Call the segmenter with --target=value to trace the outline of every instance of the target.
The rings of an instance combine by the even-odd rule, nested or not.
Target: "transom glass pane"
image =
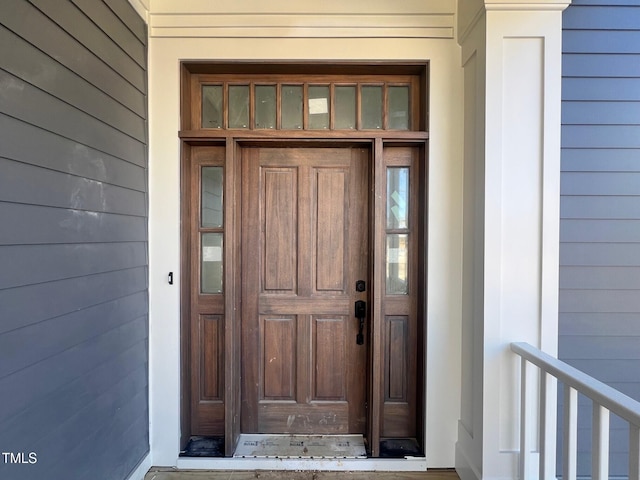
[[[408,294],[408,234],[387,234],[386,257],[386,294]]]
[[[303,87],[300,85],[283,85],[281,91],[282,101],[281,112],[282,118],[281,120],[283,129],[303,129]]]
[[[308,92],[309,92],[308,106],[309,110],[309,129],[328,129],[330,116],[329,115],[329,86],[309,86]]]
[[[203,167],[201,175],[201,219],[202,227],[207,228],[218,228],[223,226],[223,167]]]
[[[356,86],[335,86],[335,129],[356,129]]]
[[[410,121],[409,88],[408,86],[393,86],[388,89],[388,129],[408,130]]]
[[[255,86],[255,127],[258,129],[276,129],[276,85],[269,85],[267,86]]]
[[[361,94],[362,98],[361,112],[362,120],[362,128],[367,129],[382,129],[382,115],[383,111],[382,100],[382,86],[363,86]]]
[[[387,209],[386,213],[387,221],[387,229],[404,229],[408,228],[408,214],[409,192],[409,168],[405,167],[394,167],[387,169]]]
[[[202,104],[201,108],[202,114],[202,128],[222,128],[223,116],[223,89],[221,85],[204,85],[202,88]]]
[[[249,128],[249,85],[231,85],[229,88],[229,128]]]
[[[207,294],[218,294],[223,292],[223,233],[203,233],[201,236],[201,292]]]

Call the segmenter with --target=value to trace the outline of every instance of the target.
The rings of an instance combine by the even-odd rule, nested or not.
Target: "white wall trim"
[[[454,14],[371,14],[367,15],[339,14],[324,15],[320,14],[273,14],[269,15],[224,13],[220,14],[176,15],[152,15],[150,21],[150,35],[156,37],[191,37],[195,34],[199,37],[243,38],[316,38],[453,38]]]
[[[497,11],[501,10],[510,11],[525,11],[529,12],[536,11],[562,11],[567,8],[569,3],[565,2],[551,3],[546,3],[542,4],[538,3],[530,3],[526,4],[518,3],[512,3],[493,2],[489,3],[485,3],[485,9],[488,11]]]
[[[177,466],[179,461],[180,409],[180,281],[171,286],[166,283],[167,272],[173,271],[176,279],[180,279],[180,169],[179,110],[180,60],[292,61],[323,62],[334,60],[359,62],[400,61],[430,61],[430,131],[432,138],[429,142],[429,229],[426,360],[430,367],[426,375],[425,432],[426,465],[430,468],[453,467],[460,393],[460,246],[462,181],[462,153],[460,124],[462,120],[460,48],[454,40],[428,39],[363,39],[312,38],[264,39],[182,38],[151,37],[149,48],[149,205],[150,387],[151,444],[154,466]]]
[[[151,453],[148,453],[129,476],[126,480],[142,480],[146,474],[152,466],[152,458]]]

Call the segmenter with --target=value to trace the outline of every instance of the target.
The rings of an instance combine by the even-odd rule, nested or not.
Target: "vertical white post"
[[[564,390],[564,407],[563,411],[564,415],[563,424],[563,480],[576,480],[577,468],[577,414],[578,412],[577,391],[572,387],[565,385]]]
[[[540,464],[539,471],[541,480],[556,480],[556,471],[557,415],[556,411],[557,403],[557,382],[556,378],[546,372],[542,371],[540,385],[540,423],[539,440]]]
[[[630,431],[629,436],[629,480],[640,480],[640,426],[631,424],[629,426]]]
[[[531,416],[530,412],[531,408],[529,400],[529,394],[527,386],[528,378],[527,372],[531,368],[529,362],[525,359],[521,357],[521,397],[520,420],[520,446],[519,469],[519,476],[520,480],[526,480],[530,478],[529,474],[530,470],[531,442],[530,437],[531,423]]]
[[[592,443],[592,476],[593,480],[608,480],[609,460],[609,420],[610,416],[608,410],[594,402],[593,406]]]

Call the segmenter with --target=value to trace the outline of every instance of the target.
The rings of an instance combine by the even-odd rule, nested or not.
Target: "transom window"
[[[419,130],[418,113],[413,98],[418,90],[414,76],[403,75],[363,76],[348,77],[336,76],[293,78],[289,75],[285,81],[267,76],[249,76],[245,79],[229,78],[225,76],[197,75],[192,90],[198,97],[199,112],[192,112],[192,125],[195,129],[246,130],[275,130],[312,131],[333,130],[352,131],[391,130],[404,131]]]

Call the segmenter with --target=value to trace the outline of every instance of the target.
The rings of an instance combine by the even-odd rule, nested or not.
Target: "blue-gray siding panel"
[[[117,15],[113,11],[106,3],[102,3],[89,0],[72,0],[74,4],[119,46],[128,55],[143,69],[146,70],[146,57],[145,38],[139,39]]]
[[[638,25],[640,25],[640,10],[637,5],[624,7],[606,5],[585,7],[576,3],[575,8],[570,9],[563,17],[563,28],[566,30],[572,29],[585,30],[638,30]],[[573,35],[575,31],[568,34]],[[601,2],[604,4],[609,2]]]
[[[574,0],[563,14],[562,150],[559,297],[559,358],[640,401],[640,250],[640,5],[637,0]],[[624,476],[627,472],[628,443],[626,426],[618,419],[611,419],[610,474]],[[589,402],[581,398],[579,416],[578,475],[589,476],[591,469],[591,422]]]
[[[0,169],[5,173],[0,179],[0,201],[37,205],[44,205],[70,209],[119,214],[144,217],[146,213],[145,198],[145,193],[107,184],[77,176],[59,173],[51,170],[5,159],[0,156]]]
[[[8,29],[0,26],[0,58],[4,59],[3,68],[11,74],[77,108],[130,136],[142,142],[146,140],[145,119],[121,104],[113,101],[107,94],[69,70],[56,68],[56,61],[16,35]],[[42,71],[53,72],[43,76]]]
[[[635,243],[640,242],[640,219],[628,220],[602,220],[596,219],[588,220],[562,219],[560,227],[560,238],[561,242],[606,242]]]
[[[640,76],[640,54],[564,54],[562,60],[562,69],[564,77],[627,77]]]
[[[640,336],[640,324],[635,313],[625,314],[604,314],[591,312],[585,313],[570,312],[559,314],[559,334],[564,337],[593,335],[594,336],[606,336],[611,335],[616,336],[623,335]],[[633,383],[640,390],[640,382]],[[571,340],[570,338],[563,338],[562,341]]]
[[[145,266],[146,262],[146,245],[144,241],[134,242],[66,244],[22,245],[9,245],[0,249],[0,264],[5,269],[12,272],[12,276],[0,277],[0,290],[5,289],[55,281]]]
[[[586,102],[574,101],[572,102],[563,102],[562,107],[562,123],[567,124],[590,125],[640,125],[640,102]],[[640,63],[640,57],[637,61]]]
[[[23,38],[70,70],[76,73],[139,115],[146,118],[146,99],[137,88],[119,73],[115,71],[83,45],[58,26],[32,5],[24,0],[3,0],[3,14],[0,18],[0,23],[10,30]],[[145,88],[142,93],[147,93]]]
[[[563,51],[569,53],[612,53],[616,54],[627,53],[639,53],[638,45],[640,42],[640,31],[636,30],[606,30],[602,31],[592,30],[565,30],[565,35],[563,35]]]
[[[560,266],[567,266],[631,267],[640,267],[640,245],[637,243],[564,243],[560,245]]]
[[[12,227],[0,229],[0,245],[36,244],[55,243],[70,243],[146,241],[146,221],[145,217],[119,215],[96,212],[9,203],[0,202],[0,224]],[[24,219],[30,219],[29,223]]]
[[[562,152],[561,160],[563,172],[576,171],[595,172],[599,171],[603,172],[610,171],[640,171],[640,162],[637,149],[620,149],[612,148],[608,149],[564,148]]]
[[[40,439],[43,432],[51,432],[68,421],[87,405],[91,403],[123,379],[131,375],[142,378],[140,369],[146,369],[147,352],[145,348],[141,348],[140,344],[134,344],[125,350],[114,352],[112,358],[60,388],[48,396],[43,396],[35,402],[3,423],[3,433],[14,442],[15,448],[25,452],[31,447],[35,439]]]
[[[119,0],[104,0],[104,4],[107,5],[116,16],[146,47],[147,38],[147,34],[145,24],[141,22],[139,17],[129,3],[126,3]],[[146,54],[146,48],[145,49],[145,56]]]
[[[106,153],[139,165],[145,154],[145,144],[133,138],[68,104],[62,102],[51,95],[27,83],[3,70],[0,70],[0,83],[4,88],[0,89],[0,110],[8,115],[40,127],[84,145],[91,146]]]
[[[566,77],[562,80],[563,101],[585,100],[590,101],[640,101],[640,78],[588,78]]]
[[[564,196],[582,196],[589,197],[594,195],[607,196],[636,196],[640,195],[640,172],[563,172],[561,179],[561,187]],[[585,211],[589,213],[589,209],[585,208]],[[638,211],[636,208],[636,215]]]
[[[147,286],[147,272],[145,267],[139,267],[130,269],[31,285],[17,288],[0,290],[0,303],[3,321],[0,325],[0,334],[40,322],[86,308],[146,290]]]
[[[563,266],[559,281],[561,290],[568,289],[591,290],[631,290],[635,291],[640,290],[640,277],[637,272],[637,266],[631,267],[626,266],[622,267],[602,267],[598,266],[590,267],[583,267]],[[637,263],[636,259],[633,263]]]
[[[602,194],[608,196],[572,196],[563,198],[561,206],[561,218],[586,218],[609,219],[635,219],[640,208],[640,196],[623,196],[617,197],[613,194]]]
[[[99,58],[113,70],[133,84],[141,92],[145,90],[145,69],[136,62],[100,29],[96,28],[96,24],[71,2],[52,2],[48,0],[28,0],[47,16]],[[135,41],[134,46],[138,46],[140,41]]]
[[[146,170],[144,165],[137,165],[99,151],[94,148],[78,143],[22,121],[0,113],[0,129],[7,138],[16,139],[29,139],[22,142],[0,142],[0,157],[11,159],[25,163],[98,181],[142,192],[146,192]]]
[[[149,451],[148,412],[148,321],[146,52],[147,44],[146,26],[126,0],[3,0],[0,20],[0,224],[0,385],[0,444],[6,452],[36,452],[38,461],[35,465],[10,465],[0,461],[0,478],[8,480],[38,480],[45,478],[124,480]]]
[[[27,408],[36,400],[52,393],[78,377],[95,368],[116,354],[120,350],[139,343],[146,337],[146,319],[142,317],[109,331],[98,337],[90,340],[52,357],[45,362],[41,362],[0,379],[0,400],[3,406],[0,416],[0,422],[5,421],[12,416]],[[65,441],[76,443],[72,435]],[[96,419],[99,425],[107,419]],[[34,443],[40,439],[33,439]]]
[[[30,366],[61,353],[68,349],[81,344],[127,322],[132,318],[144,317],[146,311],[145,292],[139,292],[121,298],[40,322],[29,326],[11,331],[0,336],[0,348],[9,355],[8,360],[0,365],[0,378]],[[25,349],[25,344],[30,347]]]

